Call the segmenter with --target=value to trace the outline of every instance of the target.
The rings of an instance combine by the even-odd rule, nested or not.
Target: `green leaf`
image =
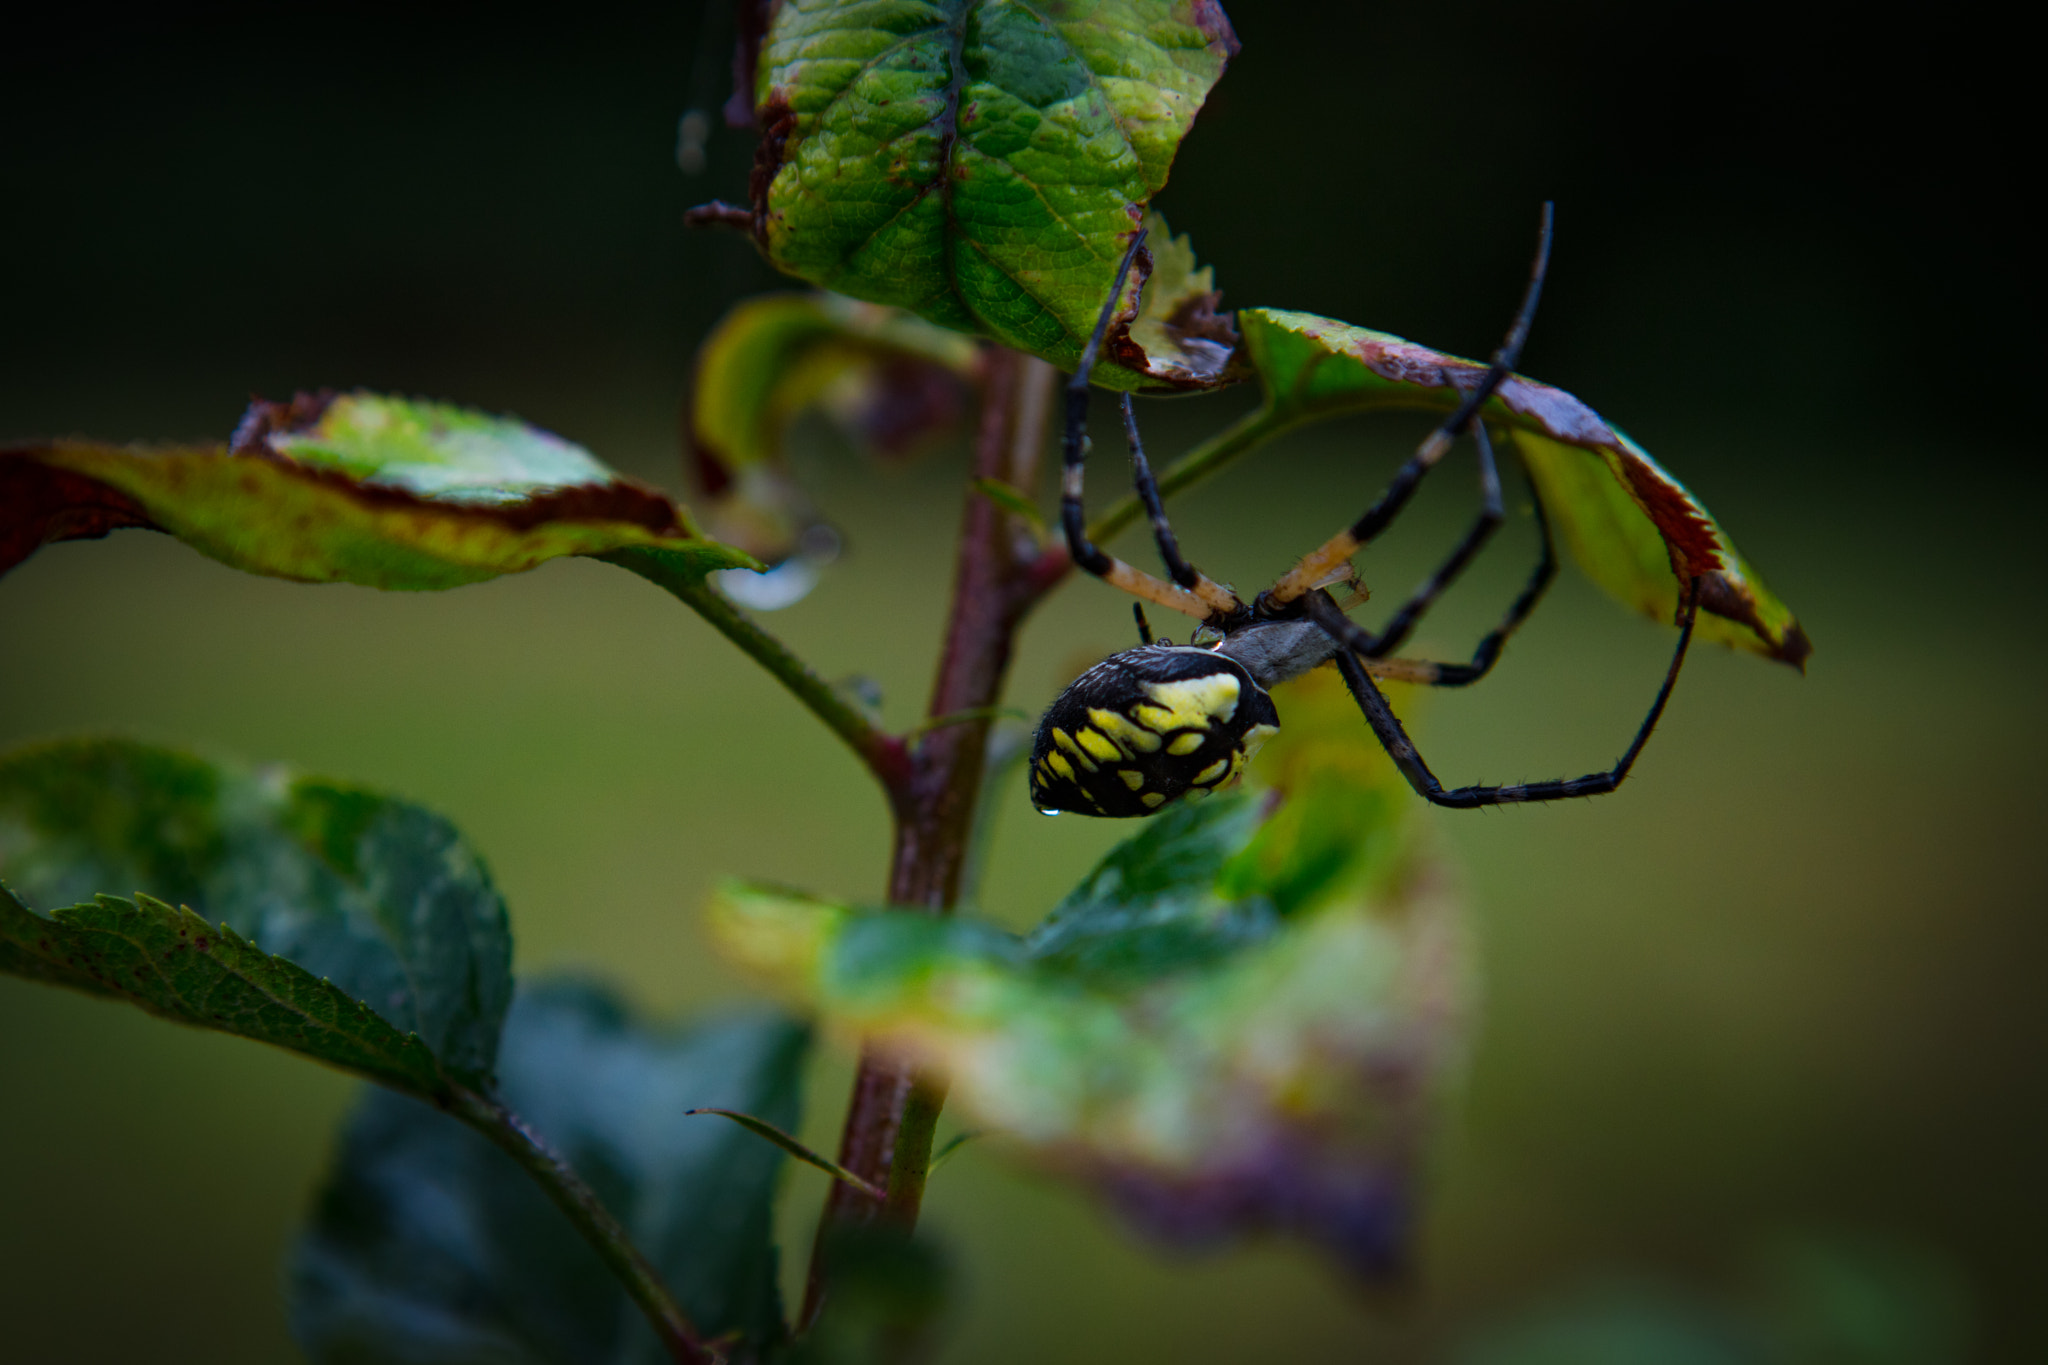
[[[416,1034],[403,1034],[359,1000],[285,958],[270,955],[225,926],[214,926],[198,915],[138,893],[133,902],[108,895],[43,916],[32,911],[0,883],[0,971],[127,1000],[160,1017],[275,1044],[394,1087],[421,1094],[436,1094],[444,1083],[435,1059]]]
[[[349,1126],[292,1270],[293,1326],[304,1351],[319,1365],[349,1362],[520,1365],[656,1362],[667,1357],[595,1253],[511,1159],[454,1118],[396,1094],[366,1092]],[[684,1117],[691,1108],[723,1105],[795,1127],[807,1034],[785,1018],[755,1013],[671,1031],[650,1028],[594,987],[558,983],[522,990],[507,1019],[500,1072],[504,1100],[585,1175],[656,1266],[707,1339],[730,1335],[734,1361],[759,1360],[784,1339],[770,1214],[781,1153],[735,1126]]]
[[[701,479],[719,498],[708,515],[718,537],[769,563],[785,559],[818,518],[786,469],[784,442],[789,424],[807,409],[824,405],[867,446],[884,454],[899,454],[959,419],[965,407],[961,387],[976,371],[977,349],[972,341],[894,309],[827,294],[783,293],[745,300],[722,318],[699,350],[688,409],[691,443]]]
[[[1150,201],[1164,185],[1177,147],[1238,44],[1214,0],[1114,0],[1090,6],[1028,6],[1004,0],[866,0],[858,4],[789,0],[777,7],[756,68],[756,119],[764,135],[755,180],[754,226],[762,246],[777,267],[836,292],[904,308],[948,329],[986,336],[1072,371]],[[1096,381],[1118,388],[1197,389],[1221,382],[1236,339],[1226,320],[1194,308],[1183,319],[1196,345],[1153,352],[1131,327],[1152,261],[1142,259],[1126,289]]]
[[[130,999],[155,1013],[268,1041],[421,1093],[439,1093],[445,1080],[487,1087],[510,990],[511,939],[504,908],[480,860],[445,819],[380,794],[269,770],[252,774],[130,742],[99,740],[42,745],[0,758],[0,871],[22,902],[9,911],[5,971]],[[191,970],[202,953],[260,989],[289,990],[290,1007],[329,1012],[301,1025],[252,1006],[215,1009],[205,993],[171,986],[167,963]],[[400,1059],[388,1064],[366,1060],[365,1047]]]
[[[1638,445],[1571,394],[1512,375],[1483,409],[1486,421],[1507,427],[1551,522],[1590,577],[1615,598],[1660,620],[1674,619],[1682,583],[1696,574],[1704,580],[1698,634],[1802,668],[1812,645],[1790,611],[1761,581],[1701,504]],[[1250,308],[1237,315],[1265,391],[1265,403],[1226,443],[1231,455],[1298,424],[1343,414],[1399,409],[1452,410],[1487,368],[1389,335],[1300,312]]]
[[[1398,773],[1363,733],[1339,679],[1327,671],[1288,686],[1286,728],[1261,757],[1258,772],[1276,791],[1228,794],[1167,810],[1113,852],[1035,932],[1019,937],[975,921],[900,912],[869,913],[773,887],[729,883],[713,898],[713,936],[729,957],[820,1015],[840,1035],[876,1042],[944,1072],[967,1121],[1006,1137],[1008,1147],[1089,1184],[1155,1236],[1202,1243],[1270,1229],[1311,1239],[1360,1276],[1388,1274],[1402,1263],[1411,1229],[1416,1166],[1438,1091],[1456,1056],[1462,980],[1455,910]]]
[[[255,403],[229,446],[141,448],[68,440],[0,452],[0,572],[52,541],[97,536],[124,525],[166,530],[222,563],[254,573],[309,582],[347,582],[398,590],[439,590],[533,568],[554,558],[640,548],[674,557],[699,571],[758,566],[744,553],[698,535],[683,510],[661,493],[617,475],[577,446],[510,418],[492,417],[454,406],[361,393],[301,396],[289,404]]]

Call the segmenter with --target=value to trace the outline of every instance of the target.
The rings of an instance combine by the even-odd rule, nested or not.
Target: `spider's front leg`
[[[1404,641],[1420,617],[1484,544],[1503,519],[1497,468],[1483,424],[1473,429],[1480,451],[1485,504],[1479,519],[1443,566],[1398,611],[1385,630],[1376,636],[1343,616],[1322,625],[1335,640],[1364,658],[1380,662]],[[1542,548],[1541,559],[1523,588],[1495,628],[1480,640],[1469,662],[1458,664],[1409,659],[1391,660],[1375,673],[1432,686],[1459,687],[1478,681],[1493,668],[1508,637],[1528,618],[1557,574],[1554,539],[1540,498],[1534,507]]]
[[[1086,429],[1091,393],[1090,375],[1125,282],[1147,232],[1140,230],[1125,254],[1111,290],[1067,387],[1063,438],[1062,523],[1073,563],[1087,572],[1136,597],[1204,621],[1240,605],[1233,596],[1185,563],[1165,526],[1163,511],[1155,512],[1154,523],[1168,567],[1178,581],[1171,583],[1139,570],[1094,545],[1087,535],[1084,500],[1085,462],[1089,445]],[[1126,395],[1123,407],[1127,432],[1133,443],[1134,467],[1143,471],[1140,494],[1151,483]],[[1152,485],[1148,508],[1158,506],[1157,487]]]
[[[1256,608],[1261,616],[1285,617],[1294,603],[1310,594],[1387,528],[1411,500],[1422,479],[1472,426],[1478,414],[1516,364],[1534,318],[1547,270],[1552,236],[1553,206],[1544,204],[1539,225],[1539,241],[1529,281],[1513,324],[1479,384],[1466,393],[1450,417],[1426,438],[1378,498],[1358,520],[1314,550],[1257,599]]]
[[[1622,784],[1660,719],[1686,657],[1695,622],[1700,582],[1696,577],[1687,585],[1679,616],[1681,634],[1662,685],[1628,749],[1611,769],[1576,778],[1497,786],[1476,785],[1447,790],[1428,767],[1367,670],[1351,650],[1342,648],[1335,655],[1340,671],[1374,733],[1416,792],[1434,804],[1463,809],[1504,804],[1530,803],[1610,793]],[[1351,625],[1326,593],[1316,592],[1303,600],[1308,615],[1340,642],[1343,628]]]

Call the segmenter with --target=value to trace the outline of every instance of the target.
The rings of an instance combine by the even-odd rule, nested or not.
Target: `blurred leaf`
[[[1704,578],[1698,634],[1803,668],[1811,644],[1790,611],[1763,585],[1705,509],[1640,447],[1570,394],[1517,376],[1508,379],[1484,408],[1485,419],[1508,427],[1553,526],[1594,581],[1622,602],[1666,622],[1676,615],[1680,584],[1695,574]],[[1451,411],[1486,368],[1391,336],[1303,313],[1251,308],[1237,315],[1266,393],[1265,405],[1236,435],[1234,449],[1308,421],[1341,414],[1409,408]]]
[[[668,1358],[596,1254],[510,1158],[454,1118],[402,1096],[371,1090],[358,1106],[293,1267],[293,1332],[316,1364],[628,1365]],[[685,1118],[692,1107],[729,1106],[795,1127],[807,1032],[784,1017],[756,1014],[661,1031],[632,1018],[609,996],[591,987],[558,983],[522,990],[507,1019],[500,1069],[503,1098],[582,1172],[652,1261],[707,1338],[725,1337],[734,1362],[760,1360],[784,1338],[769,1206],[782,1154],[735,1126]]]
[[[25,905],[7,910],[8,940],[0,970],[127,998],[158,1014],[269,1041],[421,1093],[440,1093],[443,1078],[487,1086],[509,995],[511,940],[504,908],[480,860],[445,819],[379,794],[268,770],[253,775],[129,741],[59,741],[0,758],[0,871]],[[135,892],[133,904],[102,893]],[[24,906],[50,907],[48,919]]]
[[[1454,1355],[1455,1365],[1780,1365],[1780,1360],[1743,1320],[1723,1310],[1652,1284],[1616,1283],[1580,1291],[1561,1302],[1536,1309],[1517,1322],[1482,1332]]]
[[[1399,775],[1363,734],[1334,674],[1289,685],[1279,762],[1260,767],[1278,783],[1275,793],[1232,793],[1169,809],[1110,854],[1037,931],[1020,938],[975,921],[899,912],[867,913],[774,888],[728,883],[712,901],[713,935],[727,955],[818,1012],[840,1034],[874,1040],[944,1071],[968,1121],[997,1131],[1035,1159],[1080,1178],[1161,1239],[1201,1243],[1269,1229],[1312,1239],[1359,1276],[1387,1275],[1401,1266],[1412,1227],[1413,1184],[1441,1083],[1455,1058],[1463,988],[1456,914],[1441,873],[1425,852]]]
[[[756,67],[755,116],[763,137],[754,177],[753,229],[773,264],[793,275],[844,294],[905,308],[947,329],[981,335],[1073,370],[1151,198],[1164,186],[1177,147],[1238,44],[1215,0],[1114,0],[1096,5],[1027,7],[994,0],[879,0],[855,5],[791,0],[777,7]],[[1175,329],[1197,345],[1137,333],[1138,296],[1155,263],[1142,258],[1127,286],[1096,381],[1117,388],[1185,389],[1222,383],[1236,336],[1210,305],[1175,307]]]
[[[1760,1283],[1761,1317],[1780,1346],[1779,1359],[1803,1365],[1959,1365],[1973,1358],[1974,1308],[1970,1286],[1962,1269],[1950,1258],[1928,1247],[1895,1240],[1809,1233],[1778,1236],[1758,1254],[1751,1272]]]
[[[804,531],[819,519],[785,467],[784,440],[790,423],[805,410],[823,405],[867,447],[884,454],[901,454],[959,419],[965,407],[962,385],[976,372],[977,348],[968,338],[921,321],[902,311],[833,295],[784,293],[744,300],[721,319],[698,352],[688,411],[691,446],[703,487],[717,498],[709,517],[718,537],[767,562],[781,561],[798,548]]]
[[[1574,1287],[1503,1324],[1478,1332],[1453,1357],[1457,1365],[1865,1365],[1963,1365],[1972,1355],[1972,1306],[1967,1283],[1955,1263],[1925,1247],[1895,1241],[1805,1232],[1776,1235],[1753,1257],[1742,1293],[1707,1296],[1650,1278],[1606,1279]]]
[[[699,536],[681,509],[663,494],[615,474],[579,447],[522,423],[442,404],[356,393],[300,396],[289,404],[255,403],[229,446],[146,449],[67,440],[0,453],[0,572],[51,541],[96,536],[125,525],[168,531],[222,563],[254,573],[311,582],[348,582],[401,591],[444,589],[524,570],[561,556],[640,548],[675,557],[699,571],[755,565],[748,555]]]
[[[360,1001],[282,957],[271,956],[227,928],[139,893],[132,902],[108,895],[43,916],[31,911],[0,883],[0,971],[123,999],[161,1017],[271,1043],[414,1093],[434,1095],[444,1087],[437,1061],[416,1034],[403,1034]]]

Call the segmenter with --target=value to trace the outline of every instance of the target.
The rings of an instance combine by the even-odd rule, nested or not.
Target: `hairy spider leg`
[[[1108,297],[1067,387],[1063,442],[1062,521],[1072,559],[1083,570],[1136,597],[1203,621],[1215,614],[1211,606],[1191,590],[1145,573],[1096,547],[1086,536],[1083,492],[1088,444],[1086,424],[1090,398],[1090,375],[1106,331],[1132,265],[1147,235],[1141,228],[1125,254]]]
[[[1531,326],[1547,271],[1552,239],[1553,206],[1546,201],[1541,211],[1538,244],[1528,284],[1513,324],[1480,383],[1467,392],[1451,416],[1431,432],[1374,503],[1353,525],[1337,534],[1303,559],[1260,597],[1256,605],[1262,615],[1274,615],[1316,589],[1330,573],[1381,534],[1406,505],[1424,477],[1471,425],[1482,405],[1490,399],[1517,362]]]
[[[1380,661],[1403,642],[1425,610],[1469,562],[1504,517],[1498,475],[1490,442],[1482,425],[1474,428],[1480,448],[1486,504],[1479,519],[1452,555],[1395,616],[1384,631],[1375,635],[1338,613],[1342,629],[1327,627],[1340,642],[1369,661]],[[1542,550],[1538,565],[1497,626],[1481,639],[1468,663],[1458,664],[1416,660],[1397,660],[1409,667],[1403,678],[1431,686],[1460,687],[1478,681],[1493,668],[1508,637],[1528,618],[1555,577],[1558,565],[1553,534],[1540,497],[1534,504]],[[1374,676],[1397,676],[1375,667]]]
[[[1427,766],[1367,669],[1349,650],[1340,650],[1336,657],[1341,674],[1378,739],[1415,791],[1433,804],[1460,809],[1506,804],[1531,803],[1611,793],[1623,783],[1662,715],[1687,654],[1695,623],[1700,581],[1696,576],[1688,584],[1679,616],[1680,638],[1656,698],[1626,752],[1611,769],[1577,778],[1498,786],[1478,785],[1447,790]],[[1305,600],[1308,614],[1327,629],[1346,620],[1325,593],[1318,592]]]

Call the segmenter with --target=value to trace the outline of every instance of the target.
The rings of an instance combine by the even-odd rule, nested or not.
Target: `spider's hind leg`
[[[1382,660],[1400,646],[1435,599],[1463,569],[1499,525],[1503,515],[1497,466],[1483,426],[1474,429],[1480,446],[1485,504],[1479,518],[1449,558],[1395,615],[1384,631],[1375,636],[1338,613],[1333,614],[1310,604],[1308,610],[1333,637],[1367,659]],[[1398,677],[1432,686],[1455,687],[1468,685],[1485,676],[1498,660],[1505,642],[1533,611],[1556,575],[1557,565],[1554,537],[1540,497],[1534,507],[1543,553],[1525,585],[1495,628],[1480,640],[1469,662],[1460,664],[1413,660],[1389,661],[1399,665]]]
[[[1163,506],[1163,501],[1143,447],[1136,420],[1132,396],[1127,392],[1121,396],[1121,413],[1130,454],[1134,488],[1150,518],[1159,555],[1174,583],[1197,597],[1217,616],[1237,616],[1246,609],[1233,592],[1193,567],[1183,556]]]
[[[1491,398],[1517,362],[1533,320],[1546,275],[1552,237],[1553,207],[1546,202],[1541,213],[1538,245],[1529,281],[1513,323],[1478,384],[1464,393],[1451,416],[1433,431],[1396,473],[1385,490],[1358,520],[1309,554],[1258,598],[1258,607],[1264,615],[1280,616],[1291,604],[1311,594],[1336,566],[1345,562],[1380,535],[1409,502],[1423,478],[1474,423],[1482,406]]]
[[[1379,741],[1417,793],[1434,804],[1463,809],[1504,804],[1531,803],[1610,793],[1622,785],[1661,717],[1685,659],[1693,633],[1701,581],[1695,577],[1687,586],[1679,618],[1682,632],[1662,684],[1649,711],[1624,755],[1608,770],[1576,778],[1497,786],[1478,785],[1446,790],[1422,758],[1366,668],[1350,649],[1339,649],[1336,658],[1341,673]],[[1326,594],[1317,593],[1305,600],[1310,617],[1329,630],[1329,618],[1345,621]]]
[[[1088,440],[1086,429],[1090,400],[1090,377],[1105,334],[1146,233],[1142,228],[1127,250],[1091,336],[1085,346],[1066,392],[1061,499],[1062,524],[1072,560],[1083,570],[1143,600],[1205,621],[1212,613],[1211,606],[1190,590],[1140,571],[1100,549],[1088,538],[1083,497]]]

